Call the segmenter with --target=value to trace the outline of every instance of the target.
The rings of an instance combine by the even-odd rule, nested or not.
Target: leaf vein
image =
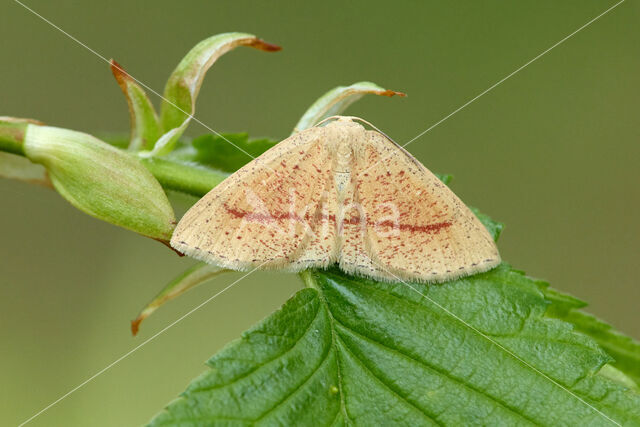
[[[314,316],[314,317],[307,326],[304,333],[300,335],[300,337],[291,347],[269,359],[258,366],[239,376],[234,378],[228,382],[215,386],[209,386],[205,388],[189,390],[190,393],[205,392],[222,388],[237,382],[240,380],[245,378],[268,365],[287,354],[296,348],[296,347],[302,339],[311,330],[311,326],[315,323],[320,310],[319,306]],[[309,301],[305,305],[309,304],[313,301]]]

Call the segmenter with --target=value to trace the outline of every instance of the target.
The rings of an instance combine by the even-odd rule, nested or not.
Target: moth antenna
[[[375,130],[381,134],[389,140],[395,144],[399,146],[394,140],[381,130],[371,123],[364,119],[354,116],[349,116],[350,119],[354,120],[359,121],[368,125]]]
[[[313,127],[318,127],[330,120],[336,120],[346,116],[335,115],[326,118],[315,124]]]

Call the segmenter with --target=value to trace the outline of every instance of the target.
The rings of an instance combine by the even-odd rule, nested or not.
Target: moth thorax
[[[351,181],[351,173],[348,171],[344,172],[335,172],[334,176],[334,180],[338,194],[338,201],[342,201],[346,195],[345,190],[349,188]]]
[[[352,151],[349,142],[341,138],[337,146],[336,155],[336,172],[349,172],[352,161]]]

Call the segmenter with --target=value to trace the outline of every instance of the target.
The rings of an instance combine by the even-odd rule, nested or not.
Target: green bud
[[[97,218],[161,241],[169,240],[175,225],[175,216],[167,197],[159,183],[134,155],[120,150],[88,134],[59,128],[29,124],[26,128],[23,144],[23,153],[33,162],[41,164],[46,168],[54,188],[75,207]]]

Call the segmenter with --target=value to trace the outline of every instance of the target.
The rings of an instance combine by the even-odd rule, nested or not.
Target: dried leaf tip
[[[136,336],[138,333],[140,324],[144,318],[145,317],[139,316],[137,318],[131,321],[131,332],[133,336]]]
[[[133,80],[132,78],[124,69],[118,62],[113,59],[110,59],[109,63],[111,71],[115,78],[118,84],[125,90],[124,86],[127,80]]]
[[[383,96],[391,97],[393,96],[406,97],[407,95],[406,93],[397,91],[389,90],[385,90],[377,93],[378,95]]]
[[[261,50],[269,52],[274,52],[282,50],[281,46],[269,43],[261,39],[256,38],[246,45],[260,50]]]

